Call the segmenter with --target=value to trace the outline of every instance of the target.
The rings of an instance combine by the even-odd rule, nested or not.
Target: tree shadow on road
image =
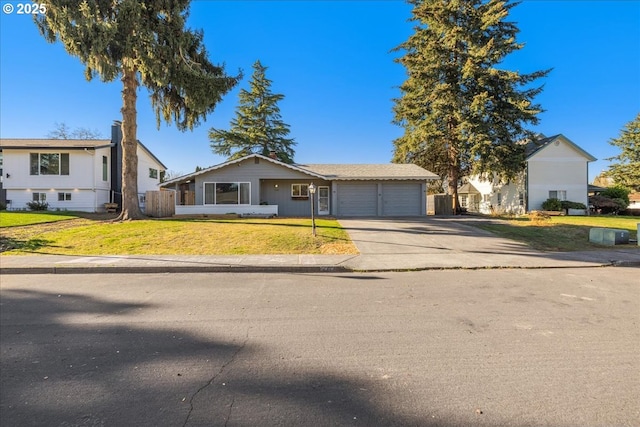
[[[423,425],[447,425],[393,411],[386,403],[385,394],[388,390],[369,379],[317,369],[292,370],[278,361],[267,371],[254,371],[252,366],[265,358],[262,348],[247,343],[247,335],[235,332],[235,337],[213,338],[186,332],[174,321],[146,324],[135,317],[143,312],[163,310],[160,306],[139,302],[110,301],[85,294],[61,294],[30,290],[3,290],[1,302],[0,424],[4,426],[21,425],[134,425],[138,426],[183,425]],[[248,332],[249,325],[240,325]]]

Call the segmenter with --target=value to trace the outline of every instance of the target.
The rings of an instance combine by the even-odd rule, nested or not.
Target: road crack
[[[245,347],[248,341],[249,337],[249,330],[252,328],[248,327],[244,340],[240,346],[231,356],[220,368],[216,374],[212,377],[192,395],[189,401],[190,408],[185,420],[183,427],[186,427],[188,423],[192,413],[194,409],[194,401],[198,394],[209,387],[225,370],[228,366],[232,364],[237,358],[239,354]],[[234,402],[235,398],[234,398],[231,403],[225,424],[228,422]]]

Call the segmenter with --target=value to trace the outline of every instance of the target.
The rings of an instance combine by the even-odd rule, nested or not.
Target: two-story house
[[[529,211],[542,209],[542,203],[549,198],[578,202],[588,206],[588,163],[597,159],[563,135],[559,134],[551,137],[540,135],[536,140],[527,142],[525,148],[526,160],[525,167],[518,178],[508,183],[490,177],[473,176],[468,178],[466,183],[458,189],[460,206],[471,212],[477,212],[485,214],[498,213],[507,213],[522,214]]]
[[[2,158],[2,187],[5,193],[7,210],[20,210],[27,209],[27,203],[33,201],[47,202],[50,210],[63,210],[93,212],[104,212],[104,204],[112,202],[120,204],[122,184],[122,153],[120,123],[116,122],[112,127],[112,139],[75,140],[67,139],[0,139],[0,154]],[[138,188],[141,204],[144,204],[144,193],[149,190],[157,190],[166,166],[142,144],[138,141]]]

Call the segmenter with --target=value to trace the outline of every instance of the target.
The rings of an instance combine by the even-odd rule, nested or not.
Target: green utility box
[[[616,229],[600,228],[591,228],[589,234],[589,241],[592,243],[604,245],[612,246],[620,244],[629,244],[629,231],[625,230]]]

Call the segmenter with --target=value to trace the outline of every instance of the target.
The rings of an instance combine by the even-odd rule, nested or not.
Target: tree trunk
[[[126,64],[123,67],[123,75],[122,79],[123,85],[122,98],[123,96],[122,118],[122,176],[122,211],[118,219],[123,220],[131,220],[144,218],[139,206],[138,195],[137,177],[138,173],[137,144],[137,112],[136,107],[138,82],[135,68]]]

